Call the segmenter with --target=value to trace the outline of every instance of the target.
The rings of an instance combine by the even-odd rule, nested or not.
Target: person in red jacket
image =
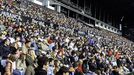
[[[83,74],[82,63],[83,63],[82,60],[80,60],[77,68],[76,71],[82,74]]]

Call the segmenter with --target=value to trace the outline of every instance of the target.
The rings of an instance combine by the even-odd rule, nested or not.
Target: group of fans
[[[102,29],[99,29],[92,27],[87,26],[75,19],[67,17],[64,15],[55,11],[48,9],[48,8],[37,5],[26,0],[0,0],[0,71],[1,75],[125,75],[134,72],[134,43],[121,36]]]

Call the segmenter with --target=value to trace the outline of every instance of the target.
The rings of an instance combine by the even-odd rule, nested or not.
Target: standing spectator
[[[56,60],[54,62],[54,75],[59,71],[59,62],[60,61]]]
[[[13,69],[14,69],[13,65],[15,65],[13,63],[16,59],[14,55],[10,55],[8,59],[7,60],[5,68],[5,72],[4,75],[12,75],[13,73]]]
[[[120,75],[116,66],[113,67],[112,75]]]
[[[28,53],[26,57],[26,66],[27,66],[26,70],[25,75],[34,75],[35,74],[34,67],[34,62],[35,58],[33,54],[33,50],[31,48],[30,50],[29,48]]]
[[[25,54],[21,54],[20,57],[16,62],[16,69],[22,74],[20,75],[24,75],[26,68],[26,62],[25,64],[26,55]]]
[[[57,71],[56,75],[69,75],[69,72],[67,67],[63,66],[62,66],[58,72]]]
[[[44,57],[39,57],[37,63],[38,63],[38,67],[36,68],[35,69],[35,75],[47,75],[47,70],[46,72],[47,69],[43,67],[47,65],[47,61],[48,61],[46,57],[42,56]]]
[[[10,50],[10,45],[9,47],[10,42],[9,39],[4,39],[6,40],[3,40],[1,45],[0,46],[0,56],[4,57],[2,56],[8,57],[8,55],[9,55],[11,51]]]
[[[54,75],[54,60],[51,58],[49,58],[49,65],[47,71],[47,75]]]
[[[76,71],[75,75],[83,75],[83,71],[82,64],[83,62],[84,61],[80,60],[77,68]]]

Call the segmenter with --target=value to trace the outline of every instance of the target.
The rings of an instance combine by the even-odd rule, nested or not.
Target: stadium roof
[[[98,3],[102,3],[100,4],[111,13],[115,14],[115,15],[124,17],[122,24],[123,26],[123,35],[131,40],[133,40],[134,42],[134,0],[96,0],[100,2]]]
[[[97,0],[103,5],[105,6],[103,7],[107,7],[105,8],[111,12],[111,13],[115,13],[117,15],[124,16],[124,23],[129,27],[133,27],[134,29],[134,24],[133,26],[134,22],[134,0]]]

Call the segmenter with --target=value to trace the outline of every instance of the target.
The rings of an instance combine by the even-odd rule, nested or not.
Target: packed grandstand
[[[0,71],[1,75],[125,75],[134,72],[134,43],[121,36],[108,31],[102,29],[98,29],[93,27],[87,26],[73,18],[67,17],[65,15],[49,9],[48,8],[37,5],[26,0],[22,0],[23,2],[18,1],[20,0],[11,1],[13,0],[0,0],[0,29],[1,27],[0,34]]]

